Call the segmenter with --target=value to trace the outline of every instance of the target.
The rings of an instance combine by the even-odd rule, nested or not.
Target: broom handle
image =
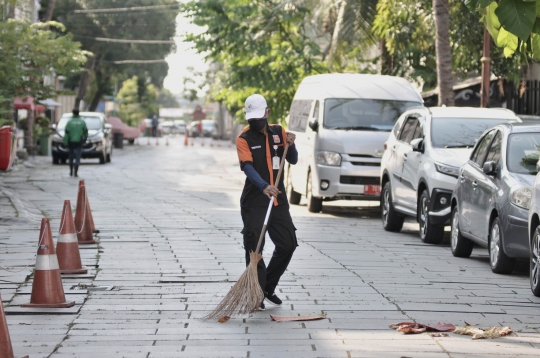
[[[264,237],[266,233],[267,226],[269,218],[274,202],[274,197],[271,197],[265,218],[264,222],[258,242],[257,247],[255,253],[259,253],[262,243]],[[286,157],[289,147],[289,144],[286,140],[286,143],[279,170],[277,175],[276,182],[276,188],[279,184],[279,183],[284,166],[285,161]]]

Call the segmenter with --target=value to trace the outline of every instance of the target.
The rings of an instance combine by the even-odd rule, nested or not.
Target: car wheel
[[[113,151],[113,147],[111,144],[110,148],[110,152],[107,154],[106,158],[106,162],[109,162],[110,164],[111,160],[111,159]]]
[[[133,145],[135,143],[135,139],[128,139],[128,143],[131,145]]]
[[[493,221],[490,229],[489,242],[490,265],[493,272],[500,274],[510,274],[513,270],[515,264],[515,260],[507,256],[504,252],[502,245],[502,241],[503,237],[500,228],[500,224],[497,216]]]
[[[457,204],[452,211],[451,232],[451,249],[453,256],[458,257],[470,257],[473,249],[473,243],[469,240],[463,237],[460,230],[459,223],[459,217]]]
[[[540,297],[540,226],[538,226],[535,231],[533,235],[531,243],[530,260],[530,283],[532,292],[535,296]]]
[[[418,220],[420,228],[420,236],[421,240],[425,243],[435,244],[439,244],[443,240],[444,230],[444,226],[430,224],[428,217],[428,210],[430,198],[429,195],[428,190],[424,190],[420,196],[418,208]]]
[[[307,194],[307,205],[308,211],[315,213],[321,212],[322,208],[322,199],[313,197],[312,192],[312,177],[311,172],[308,173]]]
[[[383,225],[384,230],[392,232],[398,232],[402,229],[405,218],[396,212],[393,206],[391,192],[391,185],[389,181],[388,181],[383,184],[383,188],[381,196],[381,214]]]
[[[66,164],[67,160],[67,158],[61,158],[60,160],[61,164]]]
[[[294,190],[292,184],[292,176],[289,168],[287,171],[287,193],[288,199],[290,204],[297,205],[300,203],[301,198],[301,194],[295,191]]]

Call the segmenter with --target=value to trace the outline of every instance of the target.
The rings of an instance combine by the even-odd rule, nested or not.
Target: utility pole
[[[490,88],[491,66],[491,59],[490,55],[491,51],[491,37],[489,33],[485,27],[484,30],[484,34],[483,57],[481,58],[482,66],[482,77],[481,92],[480,107],[485,108],[489,107],[490,93]]]

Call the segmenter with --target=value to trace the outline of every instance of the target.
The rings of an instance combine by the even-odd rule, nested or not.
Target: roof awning
[[[15,98],[14,103],[14,109],[17,110],[22,109],[35,111],[40,112],[44,112],[45,110],[45,106],[39,104],[35,105],[34,100],[32,97],[28,96],[23,99],[19,97]]]

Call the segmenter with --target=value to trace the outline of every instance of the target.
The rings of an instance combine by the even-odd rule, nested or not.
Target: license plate
[[[380,195],[381,193],[381,189],[380,185],[365,185],[364,188],[364,194],[367,195]]]

